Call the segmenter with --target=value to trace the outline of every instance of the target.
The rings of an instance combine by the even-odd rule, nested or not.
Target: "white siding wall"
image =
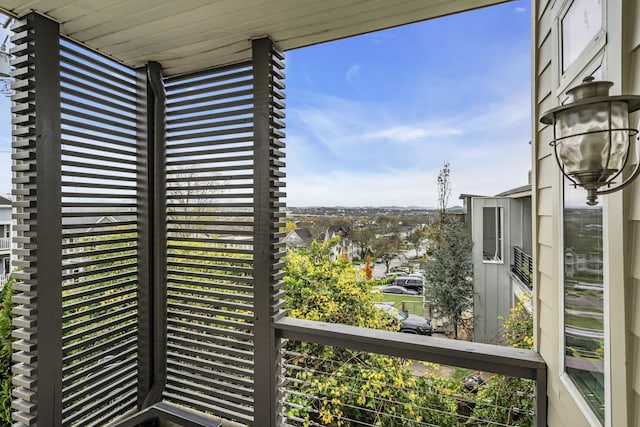
[[[626,279],[626,293],[629,304],[627,308],[628,314],[628,332],[629,342],[627,348],[627,353],[630,364],[628,372],[629,392],[629,426],[640,426],[640,184],[637,180],[625,194],[629,209],[626,235],[630,238],[626,243],[625,253],[628,254],[624,264],[628,265]],[[626,4],[628,12],[624,14],[627,19],[624,25],[629,28],[627,45],[629,51],[622,53],[629,59],[627,76],[625,77],[628,92],[640,95],[640,1],[628,0]],[[636,113],[632,122],[635,126],[639,126],[640,114]]]
[[[561,246],[563,241],[560,228],[561,215],[560,177],[549,143],[552,138],[552,129],[539,123],[537,119],[542,112],[557,105],[558,63],[559,50],[553,35],[554,17],[562,0],[534,0],[533,42],[535,47],[533,62],[534,91],[533,96],[534,133],[533,156],[534,239],[533,248],[536,265],[535,275],[536,329],[537,344],[548,365],[549,426],[587,426],[588,421],[560,377],[562,372],[561,322],[562,318],[561,288],[562,284]],[[611,306],[613,327],[623,331],[624,335],[614,330],[612,338],[612,360],[616,363],[611,367],[613,376],[612,395],[625,397],[612,406],[620,415],[613,414],[614,426],[640,427],[640,179],[633,185],[624,191],[622,209],[614,208],[608,213],[624,224],[624,254],[611,253],[610,256],[624,259],[624,304],[626,313],[616,319],[616,307]],[[619,25],[610,24],[608,38],[605,78],[614,80],[624,93],[640,94],[640,0],[609,0],[608,12],[622,11],[621,17],[609,16],[609,22],[622,21],[622,32]],[[636,113],[630,124],[637,127],[640,114]],[[620,301],[613,296],[611,301]],[[616,335],[623,335],[620,341]]]
[[[536,49],[533,62],[534,94],[533,117],[534,115],[533,174],[534,244],[533,248],[536,267],[534,278],[537,307],[537,345],[548,366],[548,426],[585,426],[587,422],[561,382],[560,375],[562,371],[559,324],[561,307],[559,295],[560,278],[557,254],[562,241],[559,231],[559,188],[560,176],[549,143],[553,137],[551,127],[540,124],[537,119],[542,112],[557,105],[553,83],[554,56],[557,52],[552,34],[555,10],[551,1],[541,0],[533,3],[537,6],[534,11],[533,42]]]

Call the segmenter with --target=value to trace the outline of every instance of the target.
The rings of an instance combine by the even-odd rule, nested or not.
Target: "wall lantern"
[[[634,171],[619,184],[614,181],[621,175],[629,159],[632,142],[635,138],[639,131],[629,126],[629,114],[640,109],[640,96],[629,95],[621,96],[609,96],[609,90],[613,83],[608,81],[594,81],[593,77],[587,76],[581,84],[567,91],[570,98],[568,103],[545,112],[540,119],[541,123],[553,125],[554,138],[551,144],[554,148],[556,159],[563,173],[576,187],[581,186],[587,190],[587,205],[597,205],[597,195],[612,193],[629,184],[640,173],[640,161],[637,161]]]

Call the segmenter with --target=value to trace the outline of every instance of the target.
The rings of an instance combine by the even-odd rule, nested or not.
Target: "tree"
[[[370,291],[379,283],[367,281],[363,272],[354,268],[352,264],[346,264],[341,261],[329,262],[329,250],[332,245],[330,241],[321,243],[313,242],[311,250],[289,250],[287,254],[286,275],[284,279],[286,286],[285,307],[292,317],[380,329],[389,329],[381,311],[373,305],[378,299],[377,295]]]
[[[290,379],[286,387],[287,415],[302,420],[305,425],[316,425],[353,427],[367,425],[418,427],[428,421],[429,425],[450,426],[459,425],[454,411],[455,399],[441,390],[438,380],[413,375],[409,367],[410,362],[391,356],[289,340],[286,344],[284,376]],[[373,305],[380,295],[370,292],[378,282],[368,280],[350,264],[328,262],[328,245],[314,243],[311,251],[291,250],[287,253],[286,275],[284,279],[286,286],[285,303],[290,315],[297,318],[388,330],[398,330],[398,325],[389,321],[384,312]]]
[[[445,216],[449,197],[451,193],[450,184],[450,164],[445,161],[437,179],[438,183],[438,203],[439,221],[443,220]]]
[[[371,227],[365,227],[352,232],[352,240],[357,244],[361,251],[361,257],[364,258],[371,255],[373,250],[373,244],[376,238],[376,230]]]
[[[366,258],[364,270],[367,280],[371,280],[373,277],[373,269],[371,266],[371,259],[370,255],[367,255]]]
[[[464,226],[460,221],[443,218],[438,227],[438,241],[434,242],[434,248],[431,256],[427,261],[426,278],[427,282],[426,295],[433,306],[436,316],[449,318],[453,325],[455,338],[458,338],[458,326],[471,326],[463,323],[463,314],[473,308],[473,266],[471,254],[472,242]]]
[[[285,231],[288,232],[294,230],[298,228],[295,222],[291,221],[292,220],[287,219],[285,223]]]
[[[387,274],[389,271],[391,261],[395,258],[397,254],[396,246],[396,239],[393,237],[396,235],[387,235],[383,236],[379,236],[373,243],[373,248],[375,256],[382,260],[385,265]]]
[[[410,244],[415,248],[416,252],[416,257],[418,253],[418,249],[422,241],[426,236],[426,235],[422,228],[418,227],[417,227],[408,235],[407,239]]]

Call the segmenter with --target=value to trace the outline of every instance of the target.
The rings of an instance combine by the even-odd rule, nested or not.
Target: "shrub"
[[[3,306],[0,310],[0,423],[3,425],[11,425],[12,376],[11,369],[12,341],[12,309],[14,305],[12,301],[13,292],[12,287],[14,280],[10,279],[5,285],[0,294]]]
[[[490,423],[500,423],[521,426],[533,426],[533,399],[535,383],[533,380],[497,375],[493,375],[478,391],[476,400],[477,404],[473,413],[473,418]],[[509,318],[503,324],[505,342],[511,347],[531,349],[533,344],[533,317],[525,307],[526,301],[522,297],[518,304],[511,309]]]
[[[288,341],[286,347],[288,354],[286,376],[292,379],[287,386],[288,416],[305,420],[307,424],[319,424],[329,426],[356,426],[361,424],[387,426],[417,426],[425,422],[441,426],[456,426],[455,401],[437,388],[437,382],[433,378],[415,377],[409,369],[410,363],[400,358],[309,343]],[[380,282],[366,279],[366,275],[349,264],[340,262],[330,263],[322,245],[314,245],[311,251],[292,250],[288,254],[285,280],[286,286],[286,307],[292,317],[378,329],[394,330],[398,328],[374,304],[379,297],[370,291]]]

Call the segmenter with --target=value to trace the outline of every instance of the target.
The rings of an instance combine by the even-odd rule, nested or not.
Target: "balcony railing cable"
[[[532,405],[535,427],[546,426],[546,366],[540,355],[534,351],[487,344],[402,334],[391,331],[384,331],[289,318],[280,319],[274,326],[278,334],[282,338],[303,342],[332,346],[353,351],[360,351],[398,357],[400,362],[408,359],[436,363],[514,377],[531,379],[535,381],[534,389],[535,397]],[[282,356],[280,381],[283,393],[301,393],[288,387],[301,380],[285,373],[303,370],[325,378],[333,373],[329,370],[322,370],[317,367],[310,368],[306,365],[298,367],[293,363],[295,358],[317,362],[326,369],[336,362],[332,360],[314,359],[299,352],[289,352],[285,351]],[[480,402],[495,410],[506,411],[516,414],[520,413],[522,409]],[[411,411],[423,411],[432,415],[439,410],[420,405]],[[450,397],[464,405],[479,404],[452,394]],[[408,410],[405,402],[396,402],[387,398],[386,402],[400,405],[400,410]],[[510,425],[475,419],[486,425]],[[430,425],[426,419],[417,423],[413,420],[414,425]],[[376,395],[377,402],[385,402],[385,398]],[[287,420],[297,426],[295,416]],[[306,393],[304,397],[313,399],[317,396]],[[285,396],[284,401],[285,408],[291,404]],[[453,415],[440,409],[440,415]],[[391,384],[386,384],[384,388],[398,387]],[[306,407],[306,411],[317,411],[317,409]],[[367,411],[367,408],[358,407],[358,411]],[[369,425],[358,420],[358,425]],[[357,378],[350,378],[359,382],[364,380]],[[457,418],[468,416],[455,414]],[[303,379],[308,384],[314,382]],[[400,416],[392,413],[391,417]],[[400,420],[397,425],[404,425]]]
[[[296,364],[296,360],[315,361],[320,366],[340,365],[342,362],[326,358],[320,358],[297,352],[283,351],[283,364],[284,372],[310,372],[320,378],[330,376],[335,372],[328,370],[314,369]],[[473,407],[481,406],[496,412],[535,415],[532,410],[522,409],[512,406],[503,406],[471,399],[459,393],[450,393],[445,396],[456,401],[460,406]],[[368,399],[375,402],[375,408],[387,403],[398,408],[398,413],[406,412],[407,402],[376,396],[369,396],[349,390],[345,390],[338,387],[324,387],[331,394],[347,394],[363,400]],[[288,385],[303,385],[309,387],[316,387],[317,383],[297,378],[293,375],[287,376],[283,375],[281,379],[284,385],[281,393],[300,396],[313,400],[319,396],[297,391]],[[451,410],[444,410],[433,405],[423,405],[408,403],[414,413],[432,414],[439,414],[443,416],[453,416]],[[468,421],[478,422],[486,426],[508,426],[512,425],[493,420],[475,418],[471,415],[455,414],[455,418],[461,423]],[[390,415],[390,418],[401,424],[412,423],[419,426],[434,426],[434,424],[424,421],[416,421],[400,415]],[[379,412],[375,409],[344,403],[340,405],[362,412],[369,413],[373,418]],[[353,382],[365,386],[370,380],[366,378],[341,375],[341,380]],[[306,408],[286,400],[285,405],[320,414],[318,410],[311,408]],[[364,423],[360,420],[352,420],[347,417],[339,417],[342,422],[356,422],[360,425],[373,426],[376,424]],[[385,384],[385,390],[405,391],[405,387],[397,386],[393,384]],[[289,422],[306,422],[300,417],[290,417]],[[408,366],[416,362],[403,361]],[[525,396],[533,401],[534,395]],[[310,425],[321,425],[312,421]],[[445,393],[444,389],[439,392]]]

